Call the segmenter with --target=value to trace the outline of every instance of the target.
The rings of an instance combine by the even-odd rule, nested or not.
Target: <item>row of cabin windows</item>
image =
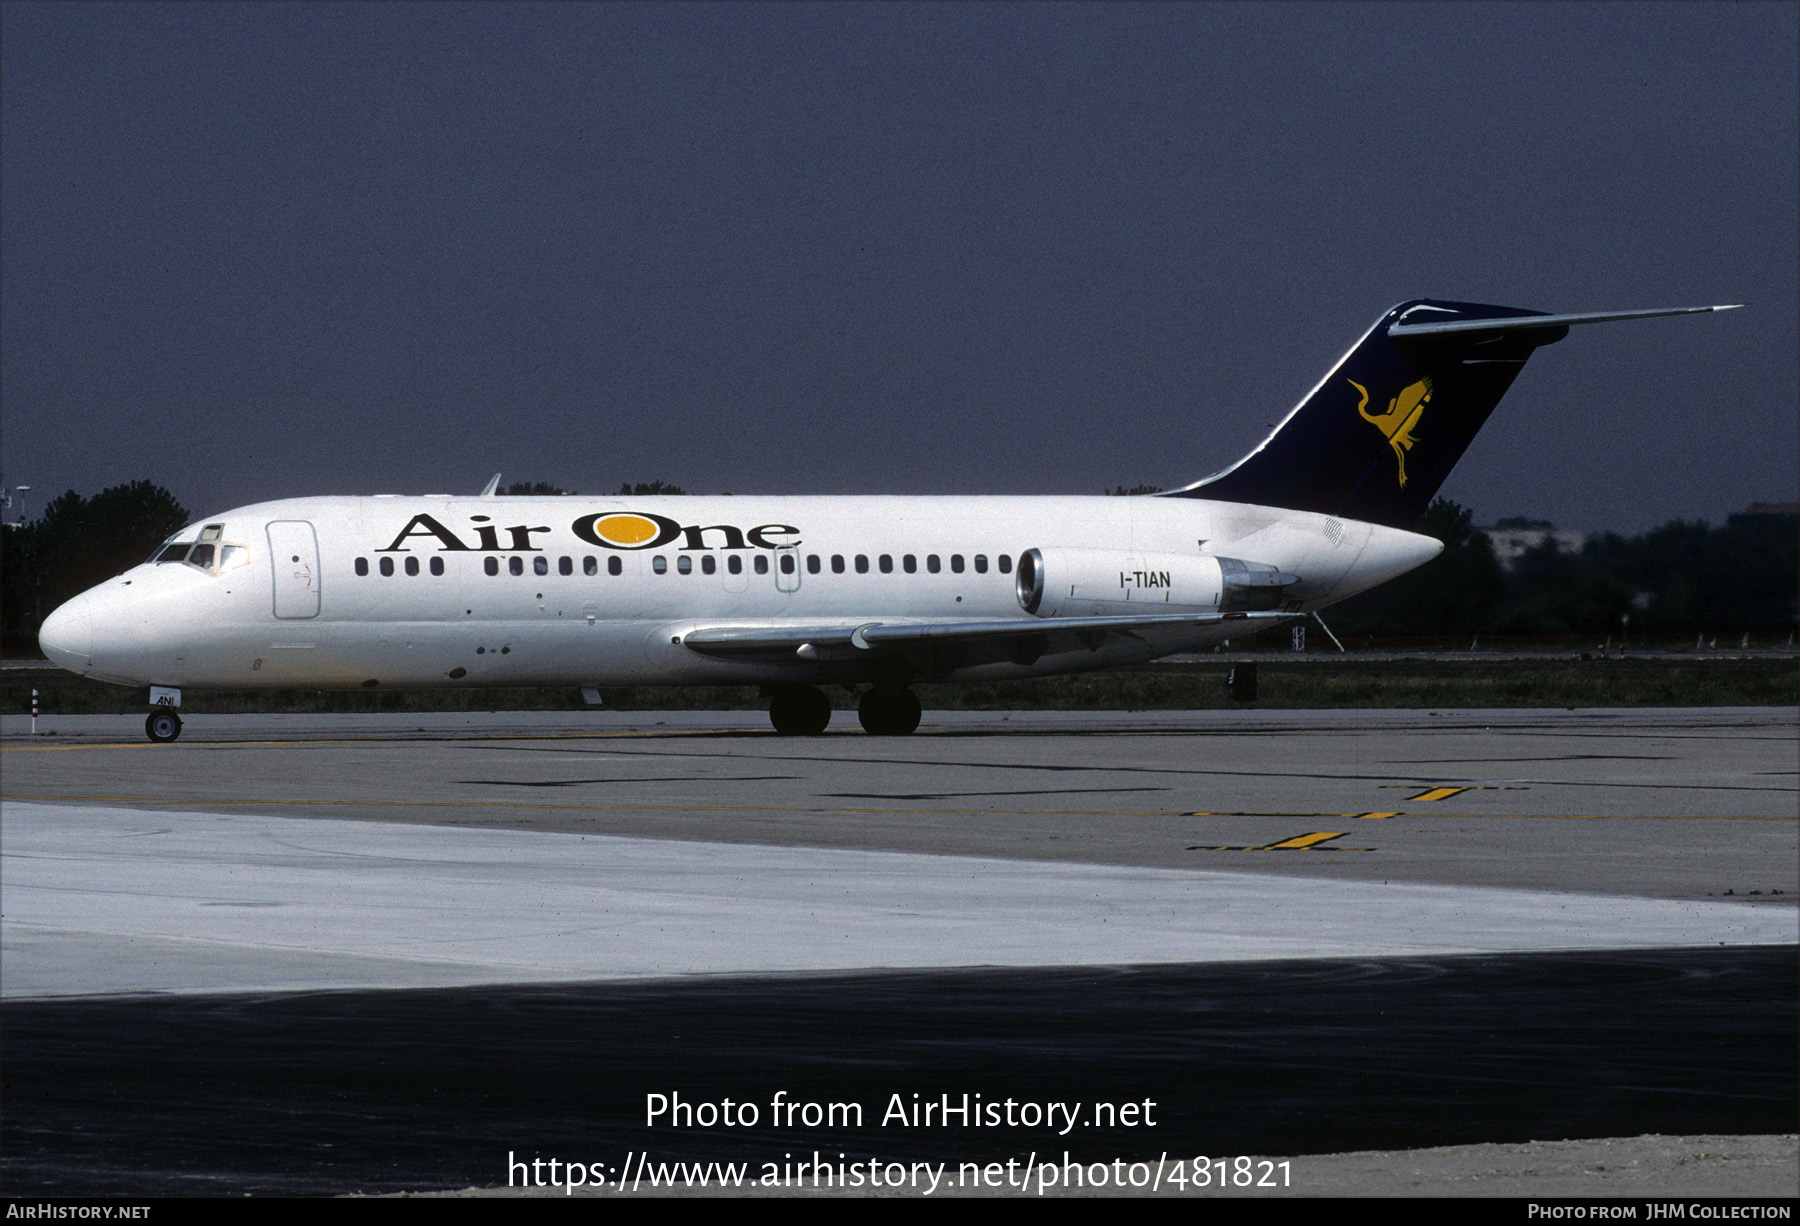
[[[699,555],[699,571],[707,576],[717,572],[717,558],[710,553]],[[797,567],[795,554],[781,553],[777,564],[782,574],[795,574]],[[744,573],[744,558],[734,552],[725,558],[727,572],[734,575]],[[770,570],[769,555],[759,553],[750,558],[755,574],[766,575]],[[695,568],[693,555],[681,554],[676,557],[676,571],[681,574],[691,574]],[[550,574],[550,558],[540,555],[531,560],[532,572],[538,576]],[[882,554],[875,559],[876,570],[885,575],[894,571],[894,555]],[[941,556],[929,553],[924,560],[926,573],[936,574],[944,570]],[[517,577],[525,573],[525,560],[517,555],[507,558],[508,573]],[[900,555],[901,570],[910,575],[920,569],[917,555]],[[854,573],[865,574],[871,570],[870,556],[858,554],[853,557]],[[989,571],[988,555],[976,554],[970,559],[974,573],[983,574]],[[806,555],[806,572],[817,575],[823,571],[823,559],[818,555]],[[377,559],[381,576],[395,575],[395,559],[390,555]],[[406,575],[420,574],[420,558],[409,554],[402,560]],[[847,568],[845,555],[833,554],[829,560],[832,574],[844,574]],[[557,573],[566,577],[574,573],[573,558],[563,556],[557,559]],[[582,574],[590,576],[598,575],[598,561],[593,555],[582,558]],[[652,557],[652,570],[659,575],[669,572],[668,557],[659,554]],[[998,573],[1010,574],[1013,560],[1003,553],[993,560]],[[608,574],[616,576],[623,573],[622,559],[615,554],[606,559]],[[950,572],[959,574],[965,571],[964,555],[952,554],[948,558]],[[490,555],[484,559],[484,572],[491,576],[500,574],[500,560]],[[428,558],[431,575],[444,575],[444,564],[441,555]],[[358,556],[353,563],[357,576],[370,574],[368,558]]]
[[[391,556],[384,556],[378,559],[378,571],[384,576],[391,576],[395,574],[395,562]],[[410,555],[404,558],[404,570],[407,575],[416,577],[420,572],[420,563],[418,557]],[[357,557],[354,561],[354,570],[357,576],[367,576],[370,572],[368,560],[363,557]],[[444,575],[445,569],[442,558],[434,556],[429,559],[429,567],[431,575]]]

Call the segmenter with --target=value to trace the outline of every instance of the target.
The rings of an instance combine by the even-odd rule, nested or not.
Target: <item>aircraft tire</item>
[[[903,690],[891,695],[883,695],[873,690],[864,695],[859,707],[859,720],[866,731],[872,735],[908,735],[917,729],[921,718],[922,709],[918,698],[911,690]]]
[[[830,701],[821,690],[807,686],[796,686],[780,689],[771,699],[770,718],[776,732],[782,735],[816,735],[822,733],[828,725],[832,714]]]
[[[182,728],[182,720],[174,711],[160,710],[151,712],[147,717],[145,727],[147,735],[152,742],[167,743],[175,741],[180,735]]]

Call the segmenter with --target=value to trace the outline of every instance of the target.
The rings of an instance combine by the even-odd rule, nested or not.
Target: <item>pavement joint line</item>
[[[1545,820],[1787,821],[1800,823],[1800,815],[1634,815],[1379,813],[1297,813],[1095,810],[1021,810],[986,808],[892,808],[825,806],[784,806],[556,803],[509,801],[425,801],[261,798],[255,799],[23,795],[0,795],[0,801],[179,806],[204,812],[208,806],[241,806],[276,805],[404,808],[563,810],[618,812],[656,811],[691,812],[902,814],[972,814],[1036,816],[1309,818],[1372,819],[1412,817],[1494,820]]]

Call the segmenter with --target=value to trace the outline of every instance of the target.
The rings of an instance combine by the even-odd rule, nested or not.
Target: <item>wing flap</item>
[[[908,647],[953,642],[974,643],[986,640],[1065,638],[1090,646],[1109,633],[1169,632],[1230,622],[1271,623],[1303,616],[1295,613],[1263,612],[1222,613],[946,621],[845,624],[771,624],[697,627],[681,635],[682,644],[699,653],[718,656],[799,655],[803,658],[822,649],[848,649],[858,652],[897,651]]]

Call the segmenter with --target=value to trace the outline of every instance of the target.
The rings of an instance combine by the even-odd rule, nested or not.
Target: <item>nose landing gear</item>
[[[878,689],[872,689],[864,695],[859,705],[859,720],[866,731],[872,735],[888,735],[901,736],[911,734],[920,724],[922,709],[918,697],[908,688],[884,694]]]
[[[175,741],[180,735],[182,728],[182,722],[178,714],[169,710],[158,710],[150,713],[146,720],[146,733],[151,741],[159,743],[167,743]]]

